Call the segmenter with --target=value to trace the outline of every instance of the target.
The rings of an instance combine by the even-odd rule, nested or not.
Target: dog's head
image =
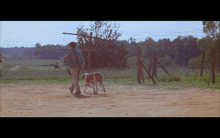
[[[89,73],[85,73],[82,75],[82,79],[85,80],[86,80],[87,76]]]

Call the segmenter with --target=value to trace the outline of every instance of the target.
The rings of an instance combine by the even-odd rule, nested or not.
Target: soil
[[[148,86],[124,86],[109,84],[105,86],[106,90],[106,94],[102,91],[99,90],[97,95],[93,94],[93,88],[87,88],[87,93],[82,92],[83,97],[79,98],[72,96],[69,90],[69,85],[57,85],[53,84],[43,85],[33,85],[11,84],[1,84],[1,89],[0,94],[1,104],[0,109],[1,117],[220,117],[220,99],[219,95],[220,91],[217,89],[214,90],[210,89],[204,89],[192,87],[189,87],[182,90],[163,90],[158,88],[156,89],[148,89]],[[85,86],[81,85],[81,91],[84,91]]]

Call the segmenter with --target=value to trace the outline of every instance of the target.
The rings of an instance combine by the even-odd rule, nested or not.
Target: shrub
[[[158,60],[163,66],[169,66],[171,63],[171,57],[167,55],[164,59],[164,57],[159,57]]]
[[[199,68],[201,65],[201,60],[198,58],[193,57],[193,58],[189,60],[189,64],[190,68]]]

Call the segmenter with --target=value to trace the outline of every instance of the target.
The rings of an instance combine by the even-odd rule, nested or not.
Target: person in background
[[[58,62],[56,62],[56,66],[55,64],[54,69],[60,69],[59,64],[58,66]]]

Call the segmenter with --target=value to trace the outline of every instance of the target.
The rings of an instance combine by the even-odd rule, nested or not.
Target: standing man
[[[81,94],[80,88],[78,83],[79,79],[79,75],[80,69],[84,71],[85,69],[85,61],[83,57],[83,55],[76,47],[77,43],[73,42],[69,43],[70,48],[71,46],[71,51],[66,55],[63,57],[62,61],[64,64],[64,66],[68,66],[67,72],[72,76],[72,81],[73,79],[71,87],[69,89],[71,93],[75,96],[79,95],[80,94]],[[76,89],[76,93],[73,94],[74,86]]]

